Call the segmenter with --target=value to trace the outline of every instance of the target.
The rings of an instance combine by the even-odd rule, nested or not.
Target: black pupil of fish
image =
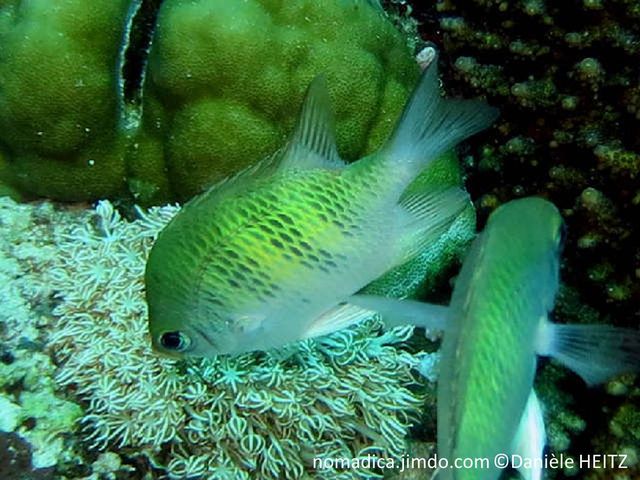
[[[161,345],[165,348],[174,350],[181,348],[182,344],[183,344],[181,336],[179,332],[167,332],[162,335],[160,339]]]

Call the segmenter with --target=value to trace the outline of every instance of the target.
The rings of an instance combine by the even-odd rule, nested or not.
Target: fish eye
[[[176,351],[180,352],[185,350],[190,344],[190,340],[184,335],[178,331],[171,331],[162,333],[159,337],[159,342],[162,347],[168,350]]]

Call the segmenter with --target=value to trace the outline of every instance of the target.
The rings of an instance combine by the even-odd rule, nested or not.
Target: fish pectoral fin
[[[398,218],[400,218],[400,251],[396,264],[399,265],[413,258],[421,252],[429,245],[439,240],[463,211],[471,205],[468,194],[460,188],[446,188],[448,189],[436,190],[425,194],[413,195],[403,198],[398,206]]]
[[[546,435],[543,415],[539,400],[533,389],[532,389],[518,427],[517,432],[512,445],[512,453],[522,458],[522,465],[518,470],[524,480],[541,480],[543,471],[541,463],[544,449],[546,442]]]
[[[541,324],[536,345],[536,350],[539,355],[551,356],[559,361],[582,377],[588,385],[593,385],[604,382],[616,375],[629,372],[640,372],[640,331],[606,325],[578,325],[556,324],[544,320]]]
[[[342,329],[358,323],[372,317],[376,313],[364,308],[346,303],[341,303],[325,312],[314,319],[310,326],[306,330],[302,338],[310,338],[330,334]]]
[[[445,331],[447,327],[447,321],[448,307],[440,305],[432,304],[413,300],[388,298],[374,295],[359,295],[357,294],[347,298],[348,303],[371,311],[376,312],[380,315],[383,322],[388,328],[403,325],[412,325],[424,328],[429,331],[437,330],[440,331]]]
[[[313,79],[307,90],[306,94],[297,123],[280,159],[279,169],[289,169],[294,168],[299,169],[322,168],[334,169],[344,167],[345,163],[340,158],[336,148],[333,124],[333,118],[330,108],[330,101],[325,76],[319,75]]]
[[[266,317],[261,314],[248,314],[236,317],[233,323],[237,332],[243,334],[253,333],[263,326],[264,321]]]

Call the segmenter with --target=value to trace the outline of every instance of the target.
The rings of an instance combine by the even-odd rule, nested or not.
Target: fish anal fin
[[[447,231],[462,212],[471,204],[467,193],[461,189],[456,187],[438,190],[422,194],[412,195],[403,198],[397,208],[397,213],[400,220],[400,250],[397,264],[401,264],[413,258],[424,250],[429,245],[434,243]]]

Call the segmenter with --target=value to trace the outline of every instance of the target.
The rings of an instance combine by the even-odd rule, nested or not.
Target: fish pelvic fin
[[[537,354],[553,357],[582,377],[589,386],[602,383],[619,374],[625,373],[640,372],[640,330],[621,328],[608,325],[577,325],[555,324],[544,320],[539,333],[537,341]]]
[[[531,460],[531,467],[524,465],[529,462],[523,462],[523,464],[518,470],[524,480],[541,480],[543,473],[542,467],[534,461],[542,459],[546,442],[546,434],[542,409],[540,402],[533,388],[530,394],[515,437],[513,443],[512,450],[514,454],[518,455],[522,458]]]
[[[325,75],[318,75],[313,79],[308,88],[303,102],[297,123],[281,155],[279,169],[299,169],[322,168],[334,169],[344,167],[345,163],[341,159],[337,151],[334,132],[334,123],[330,105],[330,99]]]
[[[396,166],[400,165],[407,171],[409,179],[412,179],[427,166],[430,161],[451,148],[464,139],[490,126],[498,116],[498,110],[481,101],[473,100],[445,99],[441,96],[438,75],[438,57],[434,59],[423,73],[390,139],[383,148],[384,156]]]
[[[304,333],[303,338],[311,338],[319,336],[327,335],[361,322],[374,316],[375,312],[359,306],[348,304],[343,302],[328,310],[316,318]]]

